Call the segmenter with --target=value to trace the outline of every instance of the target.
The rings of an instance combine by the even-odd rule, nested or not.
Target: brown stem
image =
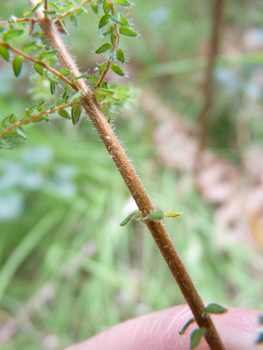
[[[39,113],[28,118],[18,122],[12,125],[0,133],[0,139],[5,135],[14,129],[23,125],[27,124],[44,115],[46,115],[54,113],[58,111],[72,106],[76,104],[80,104],[79,100],[75,102],[73,102],[63,105],[60,106],[50,110],[46,110]]]
[[[17,18],[14,16],[12,16],[12,19],[14,23],[23,22],[33,22],[31,21],[37,22],[37,19],[35,18]],[[0,24],[1,26],[5,25],[9,23],[9,21],[2,21],[4,22],[0,22]]]
[[[156,221],[146,218],[147,214],[155,210],[137,175],[114,133],[95,100],[85,81],[80,79],[78,83],[84,91],[80,100],[83,106],[87,112],[99,135],[118,169],[140,210],[143,214],[146,224],[179,286],[195,318],[198,325],[207,329],[205,337],[209,345],[212,350],[223,350],[225,349],[214,325],[209,315],[203,313],[204,305],[178,254],[173,245],[161,221]],[[39,24],[53,48],[59,50],[58,57],[63,67],[71,70],[73,76],[79,76],[80,74],[73,60],[57,32],[55,27],[51,20],[44,18],[43,13],[38,9],[37,14],[39,20]],[[36,0],[29,0],[30,4],[34,6]]]
[[[76,85],[72,83],[64,76],[51,67],[47,65],[43,62],[34,58],[35,57],[30,56],[16,48],[6,43],[2,42],[0,42],[0,45],[3,46],[19,55],[41,66],[55,75],[60,79],[64,81],[66,84],[70,85],[73,89],[77,91],[79,90]]]
[[[99,88],[104,78],[110,67],[111,61],[111,59],[108,59],[104,70],[100,77],[100,78],[95,86],[94,90],[95,89]]]
[[[214,88],[213,73],[215,65],[216,57],[218,53],[219,47],[219,42],[223,11],[223,4],[224,0],[214,0],[213,16],[212,18],[213,24],[209,46],[208,59],[208,63],[205,74],[203,89],[204,102],[198,118],[200,125],[199,153],[206,145],[207,141],[208,127],[209,117],[209,113],[213,105],[213,92]]]

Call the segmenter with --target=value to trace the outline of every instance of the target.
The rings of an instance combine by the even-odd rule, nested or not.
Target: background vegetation
[[[130,15],[142,37],[126,42],[131,61],[124,67],[139,99],[128,101],[123,112],[113,116],[117,135],[123,141],[144,184],[157,209],[184,211],[182,218],[166,222],[167,228],[203,299],[207,301],[242,307],[262,309],[263,282],[262,277],[262,183],[263,167],[262,116],[263,8],[261,4],[250,1],[225,1],[224,23],[221,35],[221,55],[231,55],[235,64],[228,60],[220,60],[215,71],[216,87],[216,100],[210,116],[208,158],[214,160],[204,163],[205,172],[196,180],[193,175],[191,145],[197,142],[198,115],[202,105],[202,86],[207,44],[211,29],[211,10],[209,1],[136,1]],[[60,349],[74,342],[85,339],[110,326],[135,316],[179,304],[184,301],[151,237],[142,225],[136,222],[122,228],[118,225],[134,208],[124,184],[90,122],[86,120],[74,127],[61,118],[54,116],[54,122],[27,126],[28,140],[13,150],[2,150],[0,161],[0,342],[3,349]],[[31,66],[26,64],[19,79],[14,79],[10,64],[0,60],[0,113],[2,118],[12,112],[24,111],[31,99],[29,91],[35,87]],[[67,18],[66,23],[70,36],[66,38],[82,70],[92,69],[99,60],[91,51],[98,47],[97,17],[90,9],[88,14],[83,14],[77,27]],[[1,21],[11,14],[20,17],[27,7],[27,1],[9,1],[1,4]],[[215,167],[220,175],[223,170],[227,178],[212,181]],[[119,78],[121,83],[128,83],[127,78]],[[237,196],[241,191],[243,201]]]

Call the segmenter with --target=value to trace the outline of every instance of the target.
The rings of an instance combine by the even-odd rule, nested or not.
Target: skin
[[[164,350],[189,350],[190,333],[196,328],[196,324],[192,323],[183,335],[178,334],[179,331],[192,315],[187,305],[180,305],[175,307],[141,316],[119,324],[104,331],[83,342],[70,346],[64,350]],[[263,331],[263,326],[259,326],[258,322],[259,316],[263,312],[245,309],[229,307],[225,314],[212,315],[213,320],[225,346],[226,350],[263,350],[263,344],[255,344],[259,331]],[[203,338],[195,349],[198,350],[211,350]]]

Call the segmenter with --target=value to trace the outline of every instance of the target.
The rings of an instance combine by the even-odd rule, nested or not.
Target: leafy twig
[[[12,125],[0,133],[0,139],[5,135],[14,129],[21,126],[29,123],[44,115],[46,115],[54,113],[58,111],[77,104],[81,104],[80,103],[79,101],[75,101],[67,104],[65,104],[50,110],[46,110],[39,113],[16,123]]]
[[[98,81],[95,87],[95,89],[100,87],[101,84],[110,67],[112,59],[110,58],[108,58],[105,68]],[[113,45],[110,51],[112,52],[115,51],[118,45],[119,35],[118,26],[116,22],[114,24],[114,40]],[[109,4],[111,12],[112,15],[116,14],[115,13],[112,1],[110,1]]]
[[[14,47],[4,42],[0,42],[0,45],[3,46],[8,49],[25,58],[26,59],[30,60],[35,63],[49,71],[67,84],[71,86],[75,91],[78,91],[79,90],[77,86],[66,78],[66,77],[61,74],[54,69],[43,62],[39,60],[38,60],[33,57]]]
[[[55,23],[65,17],[74,12],[78,9],[85,5],[86,4],[92,0],[86,0],[82,2],[82,3],[75,7],[69,10],[63,14],[60,15],[55,19],[54,20]]]

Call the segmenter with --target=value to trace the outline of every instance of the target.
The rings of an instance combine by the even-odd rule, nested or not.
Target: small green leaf
[[[77,104],[77,105],[72,106],[71,113],[73,125],[76,125],[79,121],[81,116],[82,110],[82,106]]]
[[[172,218],[176,218],[181,216],[183,213],[181,212],[164,212],[164,217]]]
[[[92,10],[93,10],[95,14],[98,14],[98,5],[94,3],[91,3]]]
[[[41,112],[44,108],[43,108],[45,104],[45,101],[44,100],[42,101],[38,104],[36,108],[37,110],[37,111]]]
[[[12,113],[9,117],[9,121],[11,124],[15,123],[16,120],[16,116],[13,114]]]
[[[77,16],[80,16],[84,11],[85,10],[81,7],[80,6],[77,10],[76,8],[76,12],[75,12]]]
[[[86,77],[86,73],[84,74],[83,74],[79,76],[72,79],[72,83],[76,82],[75,81],[80,79]]]
[[[103,63],[99,65],[98,64],[99,72],[99,73],[101,76],[106,66],[106,62]]]
[[[34,12],[38,10],[41,6],[43,6],[42,2],[40,2],[36,4],[32,10],[32,12]]]
[[[263,343],[263,332],[259,332],[259,334],[255,342],[256,344],[260,344]]]
[[[109,50],[112,48],[112,45],[108,43],[106,43],[104,44],[95,51],[96,54],[100,54]]]
[[[7,41],[15,37],[22,35],[24,31],[22,30],[13,30],[6,32],[3,37],[3,40],[6,41]]]
[[[94,90],[94,93],[96,97],[100,95],[101,96],[113,95],[114,94],[114,90],[107,89],[103,88],[98,88]]]
[[[32,119],[31,122],[33,123],[37,123],[43,121],[49,122],[49,118],[48,120],[47,116],[43,115],[44,116],[41,116],[37,118]]]
[[[43,13],[47,15],[55,15],[56,13],[56,11],[54,10],[43,10]]]
[[[112,27],[108,27],[110,28],[102,34],[105,36],[106,36],[114,32],[114,27],[110,26]]]
[[[48,8],[52,8],[57,11],[61,10],[60,9],[57,5],[52,2],[48,2]]]
[[[98,25],[99,29],[100,29],[106,25],[109,21],[109,20],[111,17],[110,15],[106,14],[103,16],[102,16],[100,20]]]
[[[70,114],[64,109],[62,109],[58,111],[58,114],[62,117],[66,119],[71,119]]]
[[[18,77],[20,75],[22,68],[23,60],[24,60],[22,56],[16,56],[13,61],[13,70],[16,77]]]
[[[109,10],[110,12],[110,7],[108,1],[109,0],[104,0],[103,5],[103,10],[105,14],[108,14]]]
[[[199,343],[202,337],[206,330],[206,328],[202,327],[197,329],[196,329],[192,332],[191,337],[190,345],[190,349],[194,349]]]
[[[56,56],[56,55],[58,51],[59,50],[53,50],[51,51],[47,51],[42,53],[39,57],[40,61],[41,60],[51,57]]]
[[[138,36],[138,33],[136,32],[132,29],[126,26],[121,26],[119,29],[120,34],[128,36]]]
[[[111,67],[112,71],[121,76],[125,76],[125,74],[119,66],[115,64],[111,64],[110,69]]]
[[[220,305],[215,303],[212,303],[208,305],[204,308],[203,312],[204,311],[206,313],[221,314],[227,312],[228,310]]]
[[[38,105],[34,105],[30,107],[31,108],[26,109],[25,118],[27,118],[33,114],[37,106]]]
[[[123,51],[119,48],[116,49],[116,54],[117,58],[120,62],[125,63],[125,59]]]
[[[86,76],[86,79],[92,82],[93,83],[97,83],[98,82],[98,78],[95,76]]]
[[[127,19],[125,19],[127,18],[122,15],[120,15],[121,23],[122,25],[126,26],[130,26],[130,25]]]
[[[56,83],[53,81],[51,81],[50,84],[50,89],[52,96],[55,92],[56,88]]]
[[[42,46],[36,45],[35,42],[30,42],[32,43],[29,43],[23,46],[22,51],[26,53],[29,52],[34,52],[42,49]]]
[[[5,60],[9,62],[10,58],[10,54],[8,49],[5,47],[1,45],[0,46],[0,54]]]
[[[35,63],[34,66],[35,71],[40,75],[43,76],[44,72],[44,68],[41,66]]]
[[[114,33],[115,32],[111,33],[110,38],[112,46],[113,45],[114,45],[115,36]]]
[[[71,13],[69,17],[71,22],[72,22],[74,26],[77,26],[78,24],[76,15],[73,13]]]
[[[124,6],[128,6],[131,4],[126,0],[114,0],[114,2],[120,5]]]
[[[159,210],[158,210],[156,211],[155,211],[149,214],[148,215],[147,217],[153,220],[160,220],[164,218],[164,214],[163,211]]]
[[[193,317],[189,319],[179,332],[179,336],[180,335],[184,334],[186,330],[190,325],[191,324],[194,322],[195,322],[195,318]]]
[[[58,72],[64,76],[67,76],[71,74],[72,73],[68,70],[63,68],[64,69],[62,69]]]
[[[135,216],[139,214],[140,215],[142,215],[142,212],[140,210],[136,210],[134,211],[125,218],[120,224],[120,226],[124,226],[125,225]]]

